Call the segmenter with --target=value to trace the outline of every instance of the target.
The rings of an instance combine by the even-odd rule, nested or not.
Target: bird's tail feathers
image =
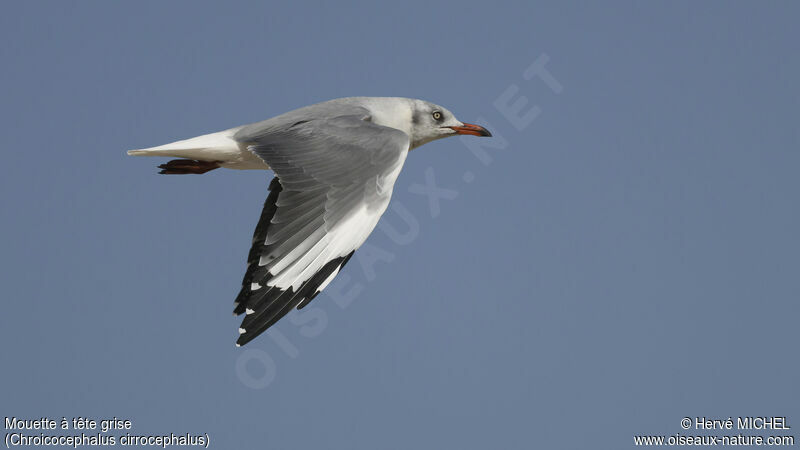
[[[234,155],[238,155],[240,151],[239,144],[232,138],[238,128],[215,133],[208,134],[155,147],[141,149],[129,150],[127,154],[133,156],[165,156],[191,159],[201,161],[226,161]]]

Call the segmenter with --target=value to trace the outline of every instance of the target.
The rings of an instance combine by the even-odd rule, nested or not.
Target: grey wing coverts
[[[342,115],[341,105],[336,109],[341,115],[324,117],[327,111],[304,108],[263,122],[244,127],[233,137],[266,162],[277,175],[270,185],[270,193],[255,231],[241,290],[235,302],[234,314],[245,314],[237,343],[242,346],[267,329],[295,307],[303,307],[329,283],[370,233],[388,204],[396,176],[405,159],[409,144],[409,137],[401,131],[373,124],[366,109],[356,106],[348,106]]]

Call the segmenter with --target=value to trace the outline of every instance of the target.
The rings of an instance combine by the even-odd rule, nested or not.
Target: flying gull
[[[266,330],[294,308],[302,309],[331,282],[354,253],[365,241],[388,206],[395,181],[410,150],[437,139],[458,135],[491,136],[490,132],[481,126],[461,122],[447,109],[429,102],[407,98],[353,97],[332,100],[301,108],[264,121],[151,148],[127,151],[129,155],[178,157],[160,166],[162,174],[202,174],[217,168],[271,170],[275,175],[254,234],[241,289],[234,303],[234,315],[244,315],[236,346],[244,345]]]

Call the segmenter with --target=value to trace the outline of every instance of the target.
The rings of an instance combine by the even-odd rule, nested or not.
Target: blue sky
[[[797,4],[727,2],[491,3],[466,1],[453,5],[406,2],[367,5],[186,2],[19,2],[6,4],[0,19],[3,100],[0,104],[3,222],[2,407],[4,417],[128,417],[136,434],[208,433],[213,448],[383,448],[629,448],[635,434],[688,434],[678,426],[682,417],[788,416],[792,426],[800,418],[797,359],[800,213],[797,200],[799,78]],[[444,105],[464,121],[482,123],[496,135],[492,141],[447,139],[413,151],[395,187],[393,203],[376,232],[334,283],[307,308],[240,350],[233,346],[239,321],[230,314],[271,173],[218,170],[202,176],[157,176],[158,159],[126,157],[125,150],[161,144],[264,119],[306,104],[351,95],[416,97]],[[549,77],[525,75],[535,61],[544,62]]]

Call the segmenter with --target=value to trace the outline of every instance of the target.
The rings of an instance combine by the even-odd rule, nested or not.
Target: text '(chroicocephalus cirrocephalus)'
[[[301,108],[264,121],[151,148],[128,151],[128,155],[182,157],[159,166],[162,174],[201,174],[217,168],[272,170],[275,174],[254,235],[241,290],[235,301],[234,315],[244,314],[236,346],[245,344],[266,330],[294,308],[302,309],[330,283],[374,229],[389,203],[395,181],[410,150],[437,139],[458,135],[492,136],[484,127],[461,122],[447,109],[429,102],[409,98],[353,97],[332,100]]]

